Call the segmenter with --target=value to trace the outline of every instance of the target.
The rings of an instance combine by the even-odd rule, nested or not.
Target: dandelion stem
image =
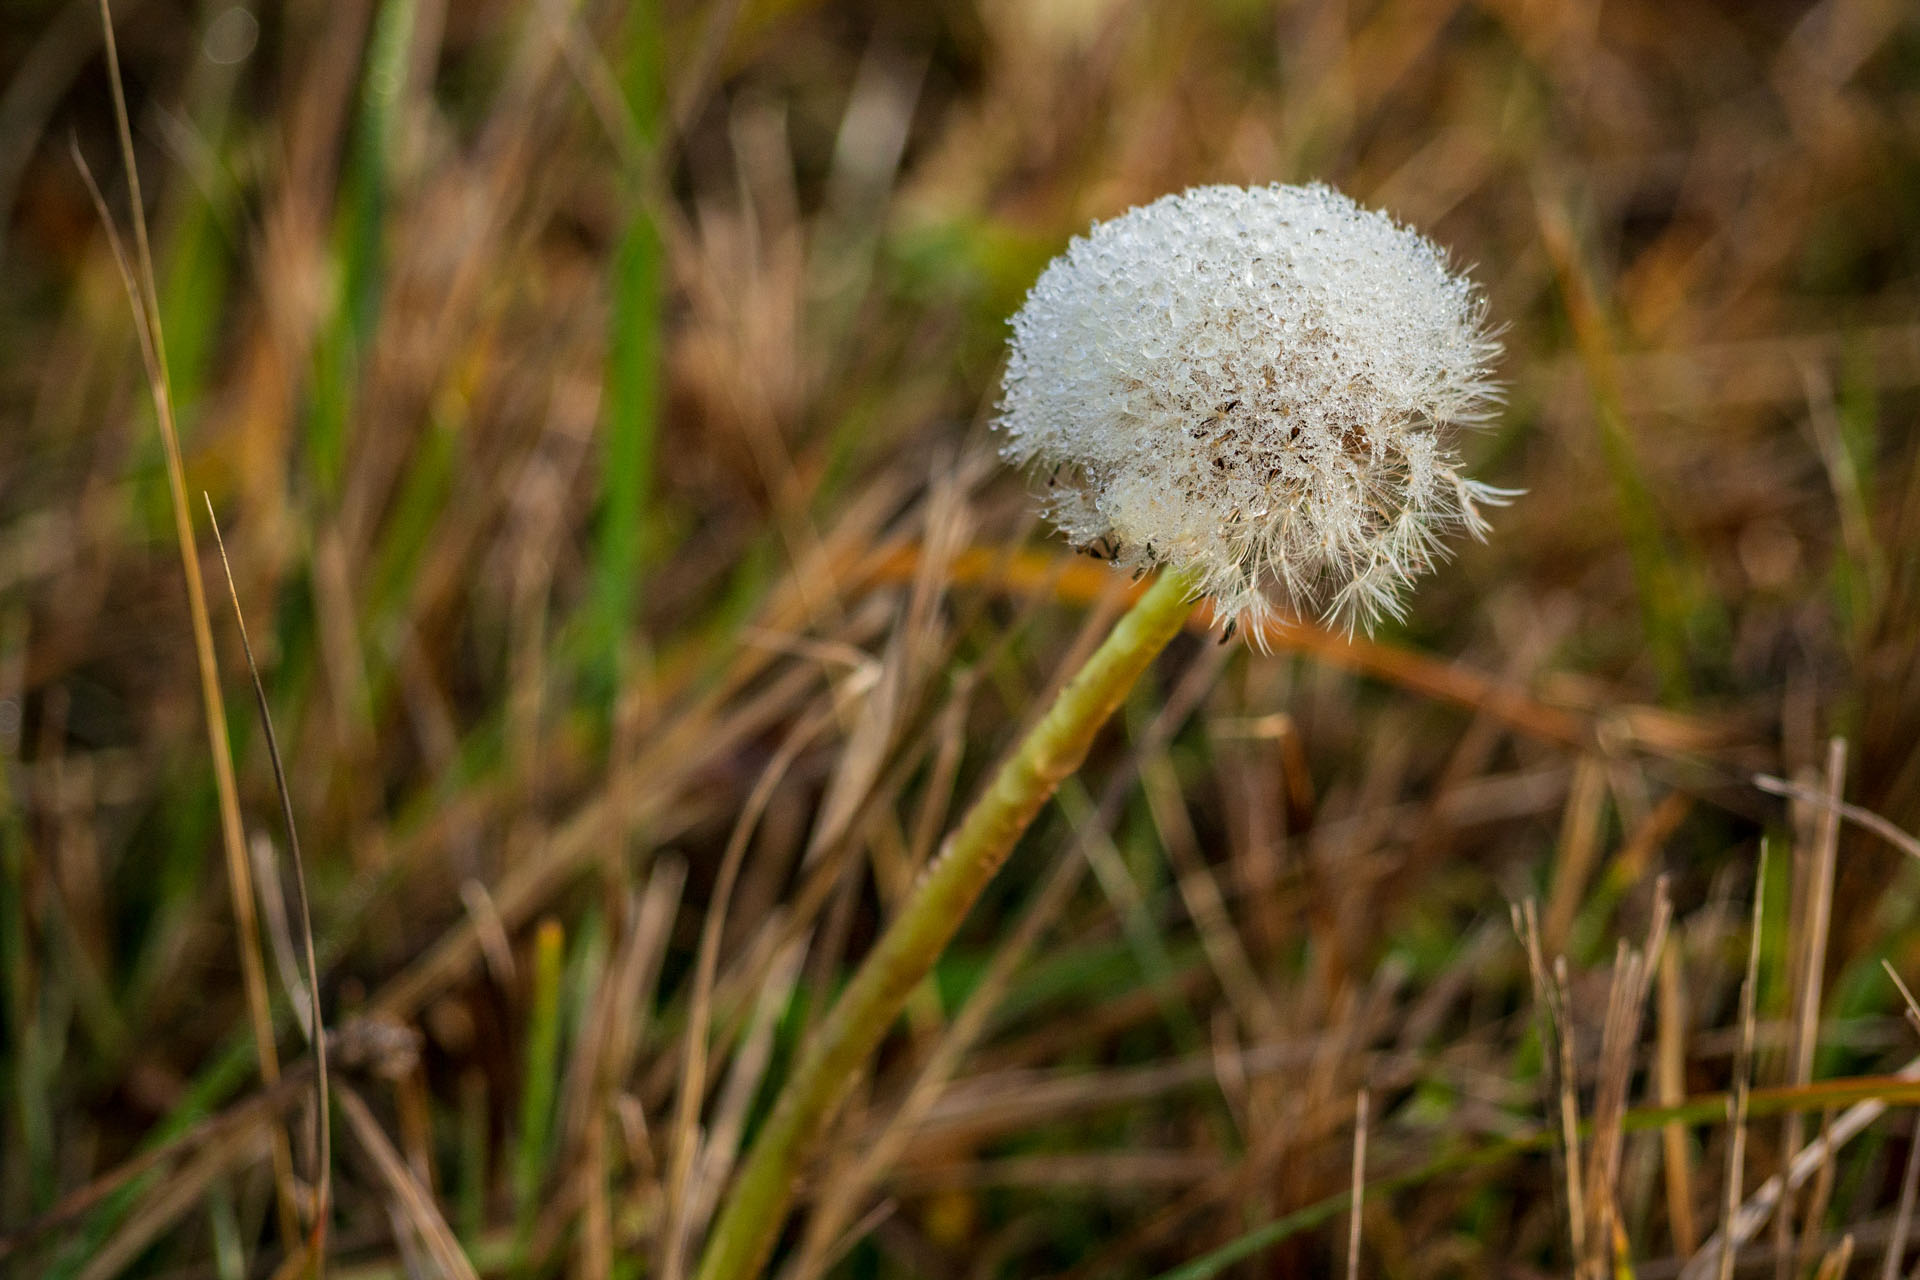
[[[1136,602],[1004,764],[936,857],[806,1048],[757,1138],[709,1239],[697,1280],[747,1280],[765,1264],[785,1214],[799,1167],[861,1068],[898,1015],[911,991],[925,977],[1015,843],[1059,785],[1081,765],[1093,738],[1156,655],[1183,626],[1191,608],[1195,580],[1186,573],[1169,570]]]

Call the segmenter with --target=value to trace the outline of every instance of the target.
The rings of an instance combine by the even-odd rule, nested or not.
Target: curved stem
[[[747,1280],[765,1264],[789,1204],[796,1173],[858,1071],[880,1042],[912,991],[930,970],[979,895],[1048,798],[1082,763],[1093,738],[1150,662],[1181,628],[1191,610],[1192,578],[1165,571],[1118,622],[1109,637],[1067,684],[946,842],[804,1051],[759,1135],[708,1240],[697,1280]]]

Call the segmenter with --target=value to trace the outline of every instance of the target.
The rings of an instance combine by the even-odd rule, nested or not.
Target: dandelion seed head
[[[1191,570],[1223,620],[1239,621],[1256,637],[1280,606],[1352,625],[1399,615],[1405,586],[1443,554],[1446,534],[1486,530],[1479,508],[1511,496],[1466,478],[1451,440],[1457,428],[1484,422],[1499,395],[1488,366],[1497,353],[1479,291],[1430,240],[1324,186],[1207,187],[1170,195],[1095,226],[1044,271],[1016,316],[999,417],[1005,456],[1048,475],[1046,514],[1076,545],[1105,545],[1125,569],[1170,564]]]

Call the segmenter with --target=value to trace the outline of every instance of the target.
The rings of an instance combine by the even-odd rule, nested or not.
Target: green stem
[[[959,927],[976,899],[1046,801],[1081,764],[1096,733],[1109,718],[1147,666],[1182,627],[1191,610],[1192,579],[1168,571],[1138,600],[1058,697],[951,835],[808,1045],[754,1143],[709,1239],[697,1280],[747,1280],[765,1264],[785,1215],[798,1169],[859,1070]]]

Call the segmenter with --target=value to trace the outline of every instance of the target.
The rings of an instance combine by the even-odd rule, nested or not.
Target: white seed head
[[[1189,569],[1224,618],[1251,623],[1256,638],[1282,596],[1294,611],[1316,611],[1350,626],[1400,614],[1402,588],[1442,554],[1442,536],[1456,528],[1485,532],[1478,506],[1511,496],[1462,476],[1450,429],[1484,421],[1499,394],[1488,368],[1497,351],[1478,291],[1427,238],[1323,185],[1246,188],[1210,186],[1170,195],[1094,227],[1047,267],[1016,316],[998,421],[1008,458],[1043,476],[1048,515],[1067,538],[1138,570],[1162,563]]]

